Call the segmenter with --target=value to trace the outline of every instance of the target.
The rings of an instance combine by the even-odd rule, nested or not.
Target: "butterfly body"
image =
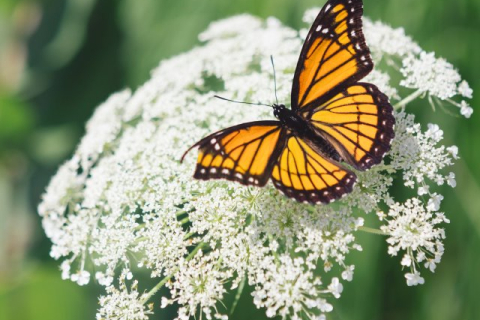
[[[394,136],[394,122],[393,111],[387,97],[372,84],[356,82],[373,70],[373,64],[363,35],[361,18],[363,11],[362,0],[329,0],[318,15],[307,36],[299,58],[293,81],[290,109],[281,104],[272,105],[274,116],[279,120],[248,122],[219,131],[204,138],[189,148],[182,158],[194,147],[199,147],[199,152],[194,177],[201,180],[226,179],[246,185],[263,186],[271,179],[274,186],[287,196],[298,201],[315,204],[328,203],[352,191],[357,176],[346,164],[358,170],[365,170],[381,162]]]
[[[340,156],[332,146],[326,140],[316,133],[314,128],[309,122],[293,111],[285,107],[285,105],[279,105],[273,104],[274,116],[278,119],[285,130],[295,136],[305,140],[310,144],[319,149],[328,157],[336,161],[340,161]]]
[[[296,114],[296,113],[285,107],[285,105],[278,105],[274,104],[272,107],[274,111],[273,110],[274,115],[280,122],[283,126],[292,130],[296,132],[298,136],[302,136],[313,133],[312,132],[308,125],[309,124]]]

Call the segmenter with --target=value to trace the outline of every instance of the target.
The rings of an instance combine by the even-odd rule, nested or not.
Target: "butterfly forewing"
[[[312,144],[308,141],[291,134],[287,136],[286,143],[276,162],[272,172],[272,179],[276,188],[280,190],[288,196],[302,202],[308,202],[313,204],[322,203],[328,203],[351,191],[356,179],[354,174],[339,164],[325,156]]]
[[[257,122],[247,123],[220,131],[209,136],[203,139],[196,144],[199,148],[199,152],[194,177],[203,180],[224,178],[225,179],[239,182],[246,185],[252,185],[261,186],[265,185],[270,176],[274,161],[271,157],[275,158],[281,150],[284,139],[284,131],[278,121],[259,121]]]
[[[394,136],[394,120],[391,107],[386,96],[378,90],[376,86],[364,83],[358,83],[345,89],[326,102],[303,113],[304,117],[316,128],[317,133],[332,144],[346,162],[358,169],[365,170],[380,162],[390,147],[390,143]]]
[[[307,107],[323,101],[333,95],[339,87],[351,84],[362,78],[372,70],[373,64],[363,35],[361,18],[363,11],[362,0],[330,0],[323,8],[310,29],[300,55],[295,74],[291,98],[292,110]]]

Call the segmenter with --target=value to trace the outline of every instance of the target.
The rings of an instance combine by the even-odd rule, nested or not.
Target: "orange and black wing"
[[[324,203],[328,203],[339,198],[352,191],[353,186],[356,180],[356,175],[336,162],[323,155],[321,151],[313,144],[308,141],[289,133],[286,138],[286,142],[276,162],[271,175],[274,185],[286,195],[301,202],[306,202],[314,204]]]
[[[366,46],[362,28],[363,5],[361,0],[329,0],[318,15],[308,34],[300,55],[296,69],[292,88],[291,101],[292,110],[296,110],[321,103],[335,95],[339,88],[352,84],[364,77],[372,70],[373,66],[368,47]]]
[[[264,186],[270,177],[273,166],[278,155],[281,151],[285,142],[285,131],[281,126],[279,121],[258,121],[243,124],[222,130],[210,135],[198,142],[185,153],[182,159],[188,151],[195,147],[199,148],[197,163],[194,175],[194,178],[203,180],[216,179],[225,179],[239,182],[246,185]]]
[[[357,83],[346,88],[324,103],[301,113],[315,128],[317,133],[333,145],[344,161],[360,170],[365,170],[380,162],[385,154],[390,148],[391,141],[394,137],[394,123],[393,110],[386,96],[378,90],[375,85],[364,83]]]

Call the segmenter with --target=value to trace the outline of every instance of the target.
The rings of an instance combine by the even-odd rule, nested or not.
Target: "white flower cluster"
[[[393,141],[390,153],[392,159],[391,166],[396,170],[401,170],[403,177],[405,186],[413,188],[418,185],[418,196],[429,194],[429,186],[428,182],[432,182],[438,185],[443,185],[445,182],[452,187],[456,186],[455,175],[452,171],[446,176],[442,174],[442,169],[452,165],[454,160],[458,159],[458,148],[455,146],[446,147],[439,144],[443,138],[443,132],[438,125],[432,124],[428,124],[428,131],[422,132],[420,124],[414,122],[414,116],[403,111],[396,114],[396,139]]]
[[[133,280],[129,290],[127,283],[127,281],[131,281],[133,276],[131,272],[127,270],[123,270],[119,278],[119,284],[117,289],[115,286],[108,286],[106,289],[108,295],[99,297],[100,308],[96,317],[97,320],[115,319],[128,319],[149,320],[148,315],[153,313],[153,305],[145,303],[145,295],[138,292],[138,280]]]
[[[397,113],[396,137],[387,161],[366,172],[358,172],[358,182],[352,193],[336,203],[326,206],[314,206],[297,203],[284,197],[271,185],[261,188],[246,187],[226,181],[197,181],[191,178],[196,159],[191,153],[182,165],[179,160],[183,152],[198,139],[213,131],[243,122],[273,117],[269,109],[256,106],[236,105],[212,98],[216,94],[239,100],[269,103],[274,102],[273,79],[270,56],[274,54],[279,101],[290,101],[291,81],[305,31],[298,32],[284,26],[273,17],[264,21],[248,15],[241,15],[214,23],[199,36],[204,45],[165,61],[152,73],[152,78],[133,93],[126,91],[115,94],[99,107],[87,125],[86,133],[72,158],[61,167],[48,187],[39,208],[46,234],[53,242],[51,256],[62,261],[62,277],[84,285],[91,280],[91,271],[95,270],[95,279],[107,291],[100,299],[99,319],[146,319],[154,310],[150,301],[162,286],[169,290],[169,297],[161,297],[161,308],[174,303],[179,307],[177,319],[188,319],[203,313],[207,319],[229,317],[221,301],[229,290],[242,290],[246,282],[253,287],[253,303],[266,309],[267,315],[295,319],[307,314],[311,319],[324,319],[333,308],[328,299],[340,297],[343,287],[340,279],[351,282],[355,266],[346,264],[345,259],[352,250],[362,251],[354,236],[358,230],[368,230],[358,212],[376,212],[385,225],[375,232],[388,235],[389,255],[404,255],[401,264],[411,269],[405,276],[409,285],[422,283],[420,263],[433,272],[442,255],[444,234],[439,224],[448,221],[438,210],[442,196],[429,190],[430,184],[455,186],[454,174],[442,172],[457,158],[457,147],[441,147],[442,130],[432,124],[425,132],[404,109]],[[471,89],[446,62],[424,52],[398,29],[365,20],[365,33],[375,59],[414,59],[427,60],[443,69],[429,72],[412,70],[410,65],[403,65],[403,83],[420,91],[401,100],[399,92],[390,82],[390,70],[376,70],[367,78],[398,102],[397,110],[428,90],[430,96],[450,99],[453,91],[467,98],[472,96]],[[419,196],[429,194],[427,198],[413,198],[399,204],[388,192],[397,173],[401,173],[406,188],[418,187]],[[147,273],[159,283],[139,293],[139,281],[136,275],[141,272]]]
[[[302,258],[293,258],[288,254],[284,254],[278,257],[270,256],[264,260],[257,273],[253,278],[256,280],[255,289],[253,293],[254,302],[257,307],[262,307],[266,308],[266,313],[268,317],[273,317],[277,315],[284,317],[291,315],[291,319],[302,319],[298,315],[303,311],[309,318],[313,319],[317,317],[314,312],[318,310],[323,313],[333,311],[332,305],[328,303],[326,299],[321,298],[320,294],[330,292],[334,297],[339,298],[344,286],[339,282],[338,278],[333,278],[331,284],[322,291],[322,282],[320,278],[315,276],[312,269],[306,266],[306,261]]]
[[[406,56],[402,61],[402,67],[400,70],[404,78],[399,84],[405,87],[417,89],[417,94],[427,94],[430,103],[433,109],[438,105],[443,106],[443,101],[446,101],[460,109],[460,114],[469,119],[474,111],[464,99],[459,103],[450,98],[458,95],[462,97],[471,99],[473,91],[465,80],[462,80],[460,75],[454,67],[443,58],[436,58],[433,52],[428,53],[423,51],[419,54],[411,54]]]
[[[406,35],[403,28],[399,28],[393,29],[389,26],[379,21],[372,21],[368,18],[364,18],[364,33],[369,47],[372,53],[374,59],[378,62],[383,59],[387,59],[392,56],[396,56],[403,58],[423,52],[421,48],[410,37]]]
[[[404,204],[396,203],[390,206],[390,209],[386,218],[387,224],[380,228],[384,233],[389,235],[387,242],[389,244],[388,253],[394,256],[401,250],[406,251],[400,264],[411,269],[411,273],[405,274],[408,286],[424,283],[424,279],[420,275],[418,269],[418,265],[423,262],[425,267],[434,272],[437,265],[440,261],[444,251],[442,240],[445,239],[445,234],[443,229],[436,226],[441,223],[449,223],[449,220],[445,217],[443,213],[435,212],[439,207],[432,208],[428,205],[426,209],[421,200],[417,198],[413,198],[407,200]]]

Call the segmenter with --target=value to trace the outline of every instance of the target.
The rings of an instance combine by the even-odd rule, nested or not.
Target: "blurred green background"
[[[55,319],[94,319],[100,288],[92,284],[84,288],[60,279],[59,264],[49,257],[50,242],[44,235],[36,209],[41,194],[59,164],[69,157],[84,131],[84,125],[96,106],[114,92],[129,87],[134,89],[148,79],[150,70],[162,59],[190,49],[199,43],[197,35],[216,19],[247,12],[262,17],[275,16],[288,25],[298,29],[303,26],[301,18],[306,8],[323,5],[324,0],[245,0],[241,1],[207,0],[0,0],[0,320]],[[426,285],[407,288],[398,258],[388,258],[382,237],[367,234],[359,235],[364,251],[349,258],[356,266],[354,282],[345,284],[344,294],[337,304],[331,319],[480,319],[480,187],[480,144],[480,110],[476,110],[470,120],[450,116],[441,111],[433,112],[426,102],[408,107],[417,114],[423,124],[430,122],[439,123],[445,132],[445,143],[459,145],[461,158],[455,167],[458,185],[454,191],[447,187],[438,190],[446,197],[442,207],[452,222],[447,226],[446,253],[435,274],[424,272]],[[375,20],[379,19],[395,27],[402,27],[425,49],[445,58],[456,66],[474,90],[473,108],[479,104],[480,84],[480,0],[364,0],[366,15]],[[249,293],[245,292],[232,319],[265,319],[264,310],[255,310]],[[174,310],[158,311],[158,319],[173,319]]]

